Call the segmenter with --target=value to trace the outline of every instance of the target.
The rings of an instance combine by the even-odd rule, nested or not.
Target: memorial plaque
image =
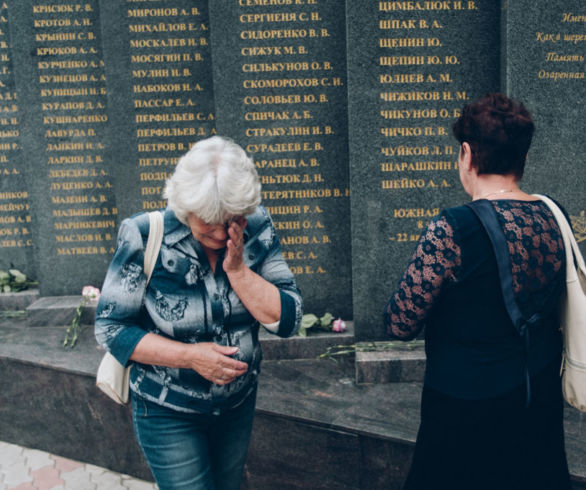
[[[391,1],[369,2],[347,2],[348,32],[348,60],[350,160],[350,178],[352,193],[352,251],[354,318],[357,338],[375,338],[384,336],[381,317],[383,308],[405,268],[418,239],[427,222],[439,213],[442,208],[466,202],[467,198],[460,186],[457,165],[458,146],[451,132],[451,127],[462,106],[486,92],[497,90],[499,86],[499,4],[491,0],[478,1],[437,1],[415,2]]]
[[[20,118],[19,103],[15,81],[10,36],[10,2],[2,2],[0,6],[0,270],[6,270],[10,268],[17,268],[29,276],[36,277],[32,249],[30,205],[29,202],[29,191],[24,170],[21,165],[20,132]]]
[[[101,0],[101,12],[109,101],[109,135],[108,160],[117,183],[116,194],[120,219],[141,211],[164,208],[166,203],[161,196],[166,179],[173,171],[179,156],[183,154],[197,141],[215,134],[214,107],[207,2],[200,0],[169,0],[157,2],[115,1]]]
[[[545,192],[560,200],[570,213],[578,240],[584,247],[586,232],[583,101],[585,97],[584,42],[585,6],[581,0],[495,2],[491,0],[383,1],[265,0],[96,0],[72,1],[8,0],[0,4],[0,269],[13,266],[40,280],[41,295],[78,294],[84,284],[100,285],[111,257],[120,220],[135,213],[165,207],[161,192],[179,157],[197,141],[217,133],[232,138],[253,157],[261,177],[263,202],[273,216],[285,257],[298,280],[308,312],[354,318],[357,339],[382,338],[381,313],[427,222],[444,208],[468,201],[458,181],[457,146],[450,129],[463,105],[489,91],[501,90],[525,102],[534,115],[537,129],[522,187],[529,192]]]
[[[112,191],[112,181],[104,161],[105,129],[108,122],[105,73],[101,50],[100,20],[97,0],[80,3],[44,2],[25,0],[10,3],[10,25],[21,122],[22,168],[28,178],[29,198],[33,218],[37,224],[33,234],[33,243],[37,265],[37,274],[42,295],[77,294],[85,284],[99,283],[114,245],[117,213]]]
[[[580,0],[570,0],[562,2],[530,1],[509,2],[506,11],[506,73],[507,91],[513,96],[523,100],[531,111],[536,124],[536,131],[530,152],[523,184],[528,192],[547,193],[564,205],[571,217],[575,235],[581,246],[582,252],[586,254],[586,167],[583,162],[586,151],[586,124],[584,114],[584,101],[586,97],[585,63],[586,53],[586,4]]]
[[[336,316],[352,318],[347,128],[347,100],[345,42],[345,13],[341,3],[312,0],[285,0],[272,2],[216,0],[210,3],[211,34],[218,133],[234,138],[254,159],[261,177],[263,203],[271,213],[280,237],[283,254],[296,277],[304,298],[306,312],[320,314],[329,311]]]

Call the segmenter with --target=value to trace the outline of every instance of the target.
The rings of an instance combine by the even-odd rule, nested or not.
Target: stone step
[[[30,327],[57,326],[63,326],[71,324],[77,309],[81,303],[82,299],[81,295],[77,296],[49,296],[40,298],[26,308],[27,320],[26,324]],[[83,309],[81,317],[81,324],[86,325],[93,325],[96,311],[97,301],[89,301]]]
[[[284,339],[272,334],[261,328],[259,336],[263,351],[263,359],[270,360],[311,359],[315,359],[326,352],[329,347],[354,345],[354,323],[346,320],[347,330],[342,333],[327,332],[311,333],[306,337],[296,336]]]
[[[24,310],[31,304],[39,299],[39,293],[38,289],[29,289],[24,291],[16,292],[0,293],[0,311],[17,311]]]
[[[261,374],[253,433],[246,466],[246,487],[257,490],[290,489],[327,489],[368,490],[381,488],[399,490],[408,470],[419,423],[420,383],[354,384],[354,369],[345,364],[312,360],[265,361]],[[4,441],[53,453],[144,479],[150,479],[150,473],[135,442],[130,411],[113,403],[95,387],[95,373],[102,353],[98,351],[89,328],[83,331],[79,343],[74,349],[64,350],[61,344],[63,328],[47,327],[40,336],[37,329],[21,328],[12,321],[0,321],[0,432]],[[566,446],[574,490],[586,490],[586,426],[581,413],[568,407],[565,412]]]
[[[415,340],[408,342],[393,341],[389,342],[361,342],[356,344],[355,371],[355,380],[357,384],[401,383],[410,382],[422,382],[425,369],[425,353],[423,340]]]

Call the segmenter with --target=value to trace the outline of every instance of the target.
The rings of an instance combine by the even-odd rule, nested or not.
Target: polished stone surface
[[[550,195],[565,207],[572,220],[574,231],[583,255],[586,254],[586,200],[584,190],[586,170],[582,156],[586,153],[586,138],[575,136],[586,134],[586,120],[584,116],[584,101],[586,97],[585,69],[586,46],[584,40],[585,27],[584,23],[585,5],[584,0],[565,0],[561,3],[548,0],[518,0],[513,2],[507,2],[503,12],[506,53],[504,72],[506,93],[523,101],[531,113],[536,126],[532,146],[529,151],[525,173],[522,184],[526,191]]]
[[[103,37],[101,33],[102,19],[98,0],[89,0],[77,9],[57,9],[51,12],[52,22],[45,23],[35,0],[9,1],[9,9],[3,11],[3,18],[8,17],[10,21],[10,32],[3,28],[6,53],[13,61],[13,71],[16,84],[14,98],[18,100],[19,134],[18,145],[22,150],[21,159],[14,164],[26,177],[31,222],[27,239],[31,240],[36,272],[29,274],[38,280],[41,295],[77,294],[86,284],[99,284],[103,279],[108,260],[115,244],[117,207],[114,199],[113,184],[104,150],[109,144],[106,132],[108,124],[107,79],[104,67]],[[54,38],[67,39],[67,43],[55,50]]]
[[[248,489],[297,488],[390,488],[398,490],[407,469],[418,427],[421,383],[354,384],[354,363],[308,360],[265,361],[260,380],[256,417],[246,474]],[[93,341],[91,329],[85,329],[79,344],[73,351],[61,348],[63,328],[47,327],[40,329],[24,328],[24,320],[0,321],[0,440],[36,448],[106,467],[145,479],[150,478],[134,439],[128,410],[114,404],[95,388],[93,377],[102,354]],[[566,444],[571,471],[577,482],[575,488],[586,488],[586,416],[569,407],[566,411]]]
[[[215,123],[214,112],[215,108],[208,8],[208,0],[175,0],[162,3],[144,2],[125,2],[100,0],[99,5],[103,39],[102,45],[107,82],[108,114],[106,160],[113,184],[119,221],[138,212],[154,210],[165,206],[162,190],[166,176],[171,173],[178,159],[197,141],[213,134]],[[148,8],[165,8],[156,15],[150,15]],[[159,28],[160,24],[174,28]]]
[[[255,160],[262,184],[263,203],[270,211],[280,237],[284,255],[295,274],[303,296],[306,311],[320,316],[327,312],[345,319],[352,319],[352,281],[351,240],[347,112],[346,23],[344,2],[235,2],[231,0],[210,1],[210,25],[216,107],[217,133],[228,135],[245,148]]]
[[[314,332],[310,329],[307,337],[296,336],[284,339],[273,334],[262,328],[259,332],[259,337],[263,346],[263,356],[264,360],[281,359],[314,359],[326,352],[328,348],[341,345],[351,345],[354,341],[354,329],[353,322],[346,322],[347,328],[343,333],[326,332],[317,330]],[[82,298],[78,296],[43,297],[39,299],[36,292],[35,301],[30,300],[31,304],[26,307],[26,325],[33,327],[63,325],[70,325]],[[88,326],[93,325],[96,311],[97,301],[89,301],[83,309],[81,319],[81,323]],[[6,301],[6,310],[11,309],[17,310],[22,300],[18,300],[17,294],[10,294],[10,299]],[[1,302],[3,295],[0,295]]]
[[[0,293],[0,311],[12,311],[25,310],[30,305],[39,299],[39,293],[37,289],[31,289],[18,292],[8,293]]]
[[[322,332],[311,333],[306,337],[296,336],[284,339],[272,334],[261,328],[259,332],[259,336],[263,350],[263,360],[296,359],[315,359],[326,352],[328,348],[343,345],[345,346],[354,344],[354,327],[352,322],[346,322],[347,330],[342,333],[332,333]]]
[[[382,310],[403,272],[424,226],[442,208],[465,202],[467,198],[460,185],[456,163],[458,151],[457,141],[451,136],[451,127],[463,104],[489,91],[499,90],[499,34],[500,12],[499,2],[443,2],[428,4],[441,6],[412,11],[401,2],[368,3],[347,1],[348,102],[351,205],[354,321],[358,340],[382,339],[386,336],[381,324]]]
[[[355,360],[356,374],[356,384],[367,383],[412,382],[423,382],[425,369],[426,359],[423,342],[421,342],[416,346],[398,342],[386,343],[389,347],[383,351],[357,351]],[[357,343],[358,349],[371,347],[372,343]],[[373,343],[376,345],[381,343]]]
[[[26,308],[27,320],[27,325],[31,327],[36,327],[62,325],[70,325],[77,309],[82,301],[82,296],[59,296],[53,297],[49,296],[45,296],[34,302]],[[89,301],[83,308],[81,315],[81,323],[85,325],[93,325],[96,311],[97,301]]]

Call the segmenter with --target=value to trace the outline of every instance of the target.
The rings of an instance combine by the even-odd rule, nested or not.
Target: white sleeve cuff
[[[280,321],[278,321],[273,323],[267,324],[261,323],[261,325],[271,332],[273,333],[277,333],[279,325],[280,325]]]

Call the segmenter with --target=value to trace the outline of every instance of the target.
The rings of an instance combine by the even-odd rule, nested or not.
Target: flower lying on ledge
[[[85,306],[90,302],[99,300],[100,294],[100,289],[87,285],[82,290],[82,299],[75,313],[71,324],[67,329],[63,345],[65,347],[73,348],[77,342],[81,329],[81,317]]]
[[[333,321],[332,326],[332,331],[335,332],[341,333],[346,331],[346,325],[344,321],[340,318],[337,318],[339,319]]]
[[[329,332],[336,332],[338,333],[346,331],[346,325],[344,321],[339,318],[335,321],[333,315],[326,313],[320,318],[313,314],[306,314],[302,316],[302,320],[298,335],[306,337],[311,329]]]
[[[11,269],[7,271],[0,270],[0,293],[6,293],[22,291],[37,285],[36,281],[28,279],[26,275],[16,269]]]
[[[415,339],[410,341],[382,341],[362,342],[353,344],[330,346],[325,352],[318,356],[318,359],[325,359],[327,358],[335,360],[341,356],[354,355],[358,352],[375,352],[398,351],[410,351],[424,347],[424,341],[421,339]]]

